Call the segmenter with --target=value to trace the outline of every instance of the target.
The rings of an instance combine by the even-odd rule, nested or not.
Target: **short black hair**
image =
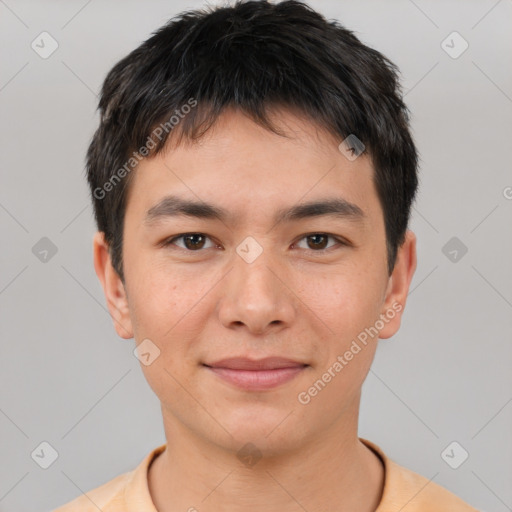
[[[124,282],[122,251],[124,220],[127,194],[136,164],[144,157],[155,155],[163,149],[170,134],[191,141],[197,140],[212,126],[226,107],[235,107],[269,130],[279,133],[270,120],[269,113],[276,107],[288,108],[301,113],[341,141],[352,134],[363,143],[375,169],[374,182],[384,215],[388,272],[393,270],[398,249],[404,242],[412,204],[418,185],[418,155],[409,128],[409,112],[403,101],[397,66],[380,53],[362,43],[354,34],[335,20],[328,20],[302,1],[288,0],[277,3],[239,0],[232,5],[183,12],[170,20],[112,68],[103,83],[99,104],[101,120],[88,149],[86,167],[98,230],[104,233],[115,270]]]

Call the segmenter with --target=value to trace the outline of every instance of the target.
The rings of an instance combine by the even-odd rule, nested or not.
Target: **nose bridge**
[[[278,276],[283,270],[269,248],[264,249],[262,244],[252,237],[247,237],[237,247],[233,257],[232,269],[226,277],[228,279],[222,296],[219,314],[222,323],[226,326],[243,323],[250,331],[261,332],[267,329],[270,325],[291,323],[295,309],[292,299],[292,295],[283,283],[287,278]]]

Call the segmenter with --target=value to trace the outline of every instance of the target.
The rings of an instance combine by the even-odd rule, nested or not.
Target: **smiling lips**
[[[281,357],[270,357],[258,360],[253,360],[241,357],[238,357],[221,360],[210,364],[203,365],[224,380],[240,388],[247,390],[261,390],[270,389],[289,381],[305,369],[309,365]]]

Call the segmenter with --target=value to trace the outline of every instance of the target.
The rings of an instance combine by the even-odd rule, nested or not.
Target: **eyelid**
[[[338,242],[334,246],[324,249],[315,250],[313,249],[301,249],[310,253],[317,253],[322,254],[338,246],[350,246],[351,244],[348,240],[330,233],[318,231],[314,231],[303,234],[292,243],[292,247],[304,239],[308,238],[310,236],[317,235],[326,236]],[[178,234],[166,239],[158,245],[162,247],[166,247],[170,245],[175,245],[174,242],[188,235],[198,235],[203,236],[211,241],[215,245],[218,247],[219,245],[211,236],[201,232],[187,232]],[[179,249],[188,253],[201,252],[206,249],[199,249],[196,251],[176,246]],[[210,249],[214,247],[208,247],[207,249]]]
[[[189,235],[199,235],[204,237],[210,240],[212,244],[218,246],[219,244],[210,236],[204,233],[200,232],[185,232],[171,237],[164,240],[158,246],[165,247],[171,245],[175,245],[175,241],[179,239],[183,239],[185,237]],[[196,251],[186,249],[182,247],[176,246],[180,250],[191,253],[195,252],[199,253],[206,249],[201,249]],[[212,247],[208,247],[207,249],[213,248]]]
[[[343,238],[327,232],[315,231],[301,235],[293,245],[310,236],[317,235],[325,236],[334,240],[338,243],[334,245],[325,249],[318,250],[308,249],[303,250],[313,253],[318,253],[320,254],[325,253],[332,249],[333,249],[337,246],[351,246],[350,242]]]

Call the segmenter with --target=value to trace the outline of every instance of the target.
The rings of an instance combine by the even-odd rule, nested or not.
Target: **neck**
[[[187,511],[213,512],[220,510],[224,512],[252,512],[270,508],[286,512],[296,512],[300,507],[306,510],[342,510],[346,512],[374,512],[380,502],[384,479],[384,469],[380,458],[357,438],[357,413],[349,429],[345,420],[343,429],[333,427],[330,431],[322,433],[294,450],[283,453],[274,448],[259,452],[262,456],[258,461],[247,459],[246,465],[237,458],[237,449],[229,450],[199,436],[187,429],[179,422],[164,415],[164,424],[168,447],[155,459],[148,472],[148,482],[151,496],[158,512]]]

